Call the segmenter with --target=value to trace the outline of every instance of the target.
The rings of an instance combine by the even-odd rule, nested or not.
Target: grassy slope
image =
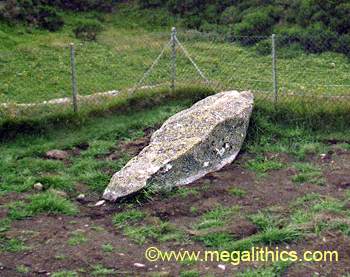
[[[160,52],[169,37],[170,26],[174,24],[174,20],[163,11],[138,11],[122,6],[116,14],[103,16],[105,29],[98,37],[97,42],[82,42],[75,39],[72,31],[79,21],[95,20],[98,15],[90,13],[77,15],[68,13],[64,14],[66,25],[60,32],[52,33],[41,30],[27,30],[22,26],[11,27],[1,24],[0,38],[1,42],[0,51],[0,102],[12,101],[23,102],[41,101],[70,95],[69,42],[75,42],[79,94],[90,94],[94,92],[131,87],[138,81]],[[187,40],[183,32],[179,31],[179,37],[200,67],[209,79],[221,83],[223,87],[243,89],[252,89],[271,92],[271,57],[257,54],[254,48],[242,47],[235,44],[219,43],[201,38]],[[279,84],[282,92],[294,92],[342,94],[349,92],[348,87],[336,86],[325,86],[323,84],[350,85],[348,75],[350,67],[346,58],[339,54],[329,53],[318,55],[306,55],[293,47],[277,51]],[[161,61],[159,66],[145,83],[152,84],[167,81],[170,70],[168,62],[171,54],[169,49]],[[195,71],[183,54],[178,52],[178,80],[200,79]]]
[[[109,178],[104,172],[115,171],[122,166],[129,157],[125,157],[118,162],[113,161],[109,162],[97,159],[97,155],[106,153],[115,146],[116,141],[135,138],[143,135],[142,130],[146,128],[162,122],[169,116],[193,103],[193,99],[197,98],[194,92],[191,97],[189,90],[187,97],[178,97],[178,101],[167,97],[157,102],[157,106],[153,106],[151,110],[144,109],[142,104],[116,114],[111,113],[91,118],[86,118],[78,124],[72,124],[51,129],[42,129],[40,133],[18,134],[16,138],[9,141],[3,141],[0,146],[0,150],[2,154],[0,170],[3,174],[0,185],[0,191],[25,191],[31,188],[35,182],[44,182],[50,187],[73,191],[76,183],[82,182],[92,186],[94,190],[101,192]],[[298,123],[293,123],[292,113],[288,114],[286,110],[273,114],[274,110],[259,103],[256,107],[248,135],[248,142],[243,147],[257,153],[261,153],[265,151],[277,151],[292,147],[289,151],[295,154],[302,144],[316,141],[319,136],[324,138],[335,136],[343,141],[349,135],[343,128],[347,128],[349,124],[327,124],[322,121],[317,122],[327,129],[320,131],[312,131],[309,124],[304,127]],[[72,157],[72,166],[67,167],[59,161],[47,160],[42,159],[46,151],[53,149],[71,149],[82,143],[89,143],[90,147],[82,156]],[[320,125],[315,125],[313,129],[317,130]],[[282,120],[286,120],[290,125],[285,124]],[[151,101],[147,100],[140,99],[137,101]],[[284,113],[284,118],[279,115]],[[144,107],[150,107],[146,103]]]
[[[0,181],[0,191],[4,198],[8,192],[20,196],[25,194],[25,203],[21,200],[6,204],[9,210],[6,219],[0,221],[0,240],[4,239],[1,251],[24,251],[26,246],[19,240],[11,241],[1,237],[1,232],[10,228],[10,221],[30,217],[39,213],[76,215],[77,211],[73,200],[82,185],[88,189],[88,194],[101,193],[105,187],[112,173],[120,168],[130,157],[123,154],[119,160],[109,161],[98,157],[109,152],[122,140],[131,140],[142,136],[145,128],[158,124],[174,113],[189,106],[192,100],[184,100],[168,101],[150,110],[132,110],[124,114],[113,114],[87,120],[79,126],[50,130],[42,134],[22,135],[13,140],[0,144],[1,159],[0,168],[2,175]],[[248,137],[243,149],[255,157],[247,163],[247,168],[263,178],[271,170],[280,168],[287,165],[260,158],[266,153],[287,153],[300,160],[300,164],[294,166],[302,176],[302,183],[316,181],[315,186],[322,185],[316,169],[304,163],[305,155],[312,154],[327,153],[327,146],[321,141],[326,138],[347,138],[349,134],[339,129],[328,131],[316,132],[302,126],[294,126],[274,121],[258,105],[254,112]],[[207,247],[230,249],[245,249],[255,245],[293,241],[304,235],[297,227],[330,206],[337,208],[337,212],[344,213],[343,203],[337,202],[328,203],[320,200],[311,207],[303,218],[300,214],[300,205],[295,206],[291,217],[284,218],[284,213],[276,220],[268,214],[260,213],[251,216],[251,220],[259,227],[259,233],[237,241],[226,234],[200,234],[192,238]],[[175,239],[180,242],[185,242],[184,234],[167,222],[161,222],[157,225],[138,224],[143,213],[132,211],[126,207],[125,214],[117,213],[113,220],[117,228],[134,243],[142,244],[146,241],[153,240],[162,242]],[[200,215],[195,227],[202,231],[226,225],[237,212],[237,207],[219,208]],[[51,149],[71,149],[80,143],[88,143],[90,147],[78,156],[71,156],[69,164],[59,161],[43,159],[45,152]],[[281,276],[280,265],[276,265],[244,273],[239,276]],[[75,245],[87,240],[78,233],[68,240],[69,245]],[[184,198],[197,191],[185,188],[174,192]],[[49,191],[50,189],[62,190],[68,193],[67,200]],[[32,185],[37,182],[42,182],[45,192],[35,192]],[[244,197],[244,190],[230,190],[235,197]],[[320,225],[323,229],[334,228],[334,226]],[[341,228],[348,232],[348,227],[343,224]],[[283,228],[279,229],[282,218],[284,223]],[[349,143],[343,146],[349,149]],[[300,178],[294,181],[298,184]]]
[[[142,135],[142,130],[164,120],[170,115],[184,108],[188,102],[184,101],[170,103],[160,107],[155,108],[151,111],[142,111],[125,115],[103,117],[92,119],[87,121],[80,127],[73,126],[71,129],[63,128],[59,130],[53,130],[41,136],[34,135],[20,137],[10,143],[1,145],[1,151],[2,155],[0,171],[4,173],[1,180],[0,191],[25,191],[31,188],[34,182],[43,182],[49,187],[73,191],[75,184],[82,182],[100,192],[103,190],[110,176],[104,172],[117,171],[129,157],[125,157],[118,162],[112,161],[108,162],[103,160],[96,159],[96,155],[101,155],[108,152],[115,144],[117,140],[124,139],[131,139]],[[70,149],[83,142],[88,142],[90,146],[88,150],[83,155],[76,158],[72,157],[73,167],[67,167],[59,161],[42,160],[42,155],[47,151],[51,149]]]

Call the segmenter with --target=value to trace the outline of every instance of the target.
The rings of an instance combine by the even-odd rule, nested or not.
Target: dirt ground
[[[96,208],[94,204],[99,200],[100,195],[90,193],[81,185],[80,192],[88,193],[86,199],[79,202],[73,199],[81,212],[76,216],[53,216],[41,215],[26,219],[14,221],[10,230],[5,233],[7,238],[21,238],[30,249],[17,253],[0,253],[0,276],[6,277],[25,276],[48,276],[54,272],[65,270],[89,269],[92,265],[100,264],[104,267],[116,271],[109,276],[155,276],[179,276],[180,272],[187,270],[195,270],[204,275],[210,273],[214,276],[231,276],[247,267],[258,266],[259,264],[243,264],[236,266],[225,264],[225,269],[216,262],[200,262],[190,265],[173,262],[148,262],[144,256],[146,249],[152,245],[164,250],[207,250],[202,243],[193,239],[182,244],[177,242],[166,242],[162,243],[149,241],[140,246],[132,241],[113,225],[112,216],[128,209],[128,204],[131,200],[121,203],[107,203]],[[345,191],[350,185],[350,151],[337,148],[337,142],[329,142],[332,150],[325,156],[309,155],[306,159],[320,166],[326,181],[324,186],[312,184],[297,185],[291,180],[296,172],[292,166],[281,169],[269,171],[266,176],[260,177],[244,166],[253,154],[241,153],[235,162],[219,171],[207,175],[188,186],[199,192],[185,197],[178,195],[171,197],[164,197],[160,194],[154,196],[152,200],[144,200],[140,209],[149,214],[151,219],[168,221],[192,237],[191,227],[203,214],[219,205],[226,206],[240,206],[245,214],[255,213],[270,207],[288,215],[290,211],[290,203],[299,197],[312,192],[344,200]],[[329,249],[339,251],[340,259],[338,263],[293,263],[282,276],[343,276],[350,271],[350,238],[337,231],[329,231],[317,236],[312,234],[289,244],[283,243],[278,246],[299,251]],[[95,157],[99,159],[119,159],[118,151],[126,151],[134,156],[146,145],[153,130],[148,130],[145,138],[123,143],[107,155]],[[242,216],[225,226],[225,230],[239,238],[247,237],[257,232],[256,227]],[[85,235],[87,242],[72,246],[67,243],[71,234],[78,231]],[[271,154],[288,165],[294,161],[292,157],[282,153],[278,154],[266,153],[265,157],[271,158]],[[11,193],[0,197],[0,205],[25,197]],[[245,195],[238,197],[230,194],[229,190],[233,185],[246,191]],[[30,268],[29,273],[21,273],[15,268],[20,264]],[[101,249],[102,244],[112,244],[114,251],[106,252]],[[0,208],[0,216],[6,216],[6,208]],[[78,276],[90,276],[89,270],[85,273],[81,271]],[[139,268],[135,263],[144,264]]]

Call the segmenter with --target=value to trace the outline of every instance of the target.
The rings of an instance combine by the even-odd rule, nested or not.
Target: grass
[[[260,210],[260,212],[248,216],[249,219],[257,226],[259,230],[266,230],[277,227],[280,225],[280,218],[277,217],[268,212],[261,212]]]
[[[108,276],[116,274],[116,271],[114,269],[110,269],[106,268],[102,265],[94,265],[92,269],[91,276]]]
[[[218,231],[216,228],[226,226],[232,215],[232,210],[230,211],[226,209],[218,208],[203,215],[201,221],[195,226],[200,230],[206,229],[208,231],[203,234],[199,233],[195,238],[203,243],[206,247],[210,247],[232,251],[239,251],[248,250],[257,245],[273,245],[281,243],[294,241],[303,237],[304,235],[303,231],[301,227],[285,219],[280,215],[275,215],[268,211],[260,212],[256,214],[252,214],[247,216],[258,228],[259,232],[244,238],[238,239],[227,231],[223,230]]]
[[[229,249],[231,251],[239,251],[248,250],[255,246],[260,245],[271,245],[278,244],[284,242],[289,242],[294,241],[302,237],[302,232],[297,228],[290,226],[286,226],[288,227],[280,228],[273,227],[265,230],[261,232],[240,240],[230,242],[225,245],[225,249]]]
[[[10,229],[11,224],[11,220],[8,218],[2,218],[4,219],[0,219],[0,235],[3,231],[4,232]]]
[[[237,277],[276,277],[283,276],[283,273],[287,270],[291,263],[289,262],[276,262],[271,265],[272,266],[267,266],[256,269],[249,269],[243,272],[236,274]]]
[[[74,42],[76,46],[76,63],[79,95],[85,95],[97,92],[134,87],[161,51],[165,43],[169,39],[171,26],[175,23],[173,17],[162,10],[138,10],[125,3],[119,5],[115,14],[85,13],[62,13],[66,23],[64,28],[57,32],[50,32],[19,25],[9,26],[1,22],[0,45],[2,67],[0,78],[0,102],[37,102],[54,98],[71,96],[71,79],[70,72],[69,43]],[[238,43],[213,41],[207,36],[179,30],[179,37],[192,57],[207,77],[213,82],[215,90],[226,89],[250,90],[263,92],[258,98],[270,97],[272,91],[271,68],[271,56],[258,54],[254,47],[244,47]],[[309,95],[320,94],[348,94],[346,87],[350,84],[348,79],[349,61],[345,56],[337,53],[306,54],[299,49],[288,48],[278,49],[278,81],[280,89],[280,100],[287,98],[285,105],[296,106],[296,110],[311,110],[323,105],[312,105],[313,101],[300,105],[292,98],[285,97],[286,93],[305,94]],[[26,129],[31,126],[34,119],[49,118],[51,123],[57,121],[77,121],[70,105],[66,107],[31,108],[18,110],[12,106],[1,110],[1,124],[13,130],[17,128]],[[177,52],[177,84],[196,84],[201,79],[192,65],[181,51]],[[104,27],[104,31],[92,42],[80,41],[74,37],[73,31],[81,21],[98,20]],[[164,83],[169,81],[171,50],[168,49],[153,72],[146,78],[145,85]],[[86,103],[79,105],[84,112],[109,109],[110,104],[101,104],[100,108],[96,107],[96,103]],[[326,109],[333,109],[335,105],[327,103]],[[343,105],[339,100],[338,105]]]
[[[30,272],[30,268],[23,265],[20,265],[16,267],[16,271],[19,273],[24,274],[28,274]]]
[[[77,246],[81,244],[86,243],[88,240],[83,230],[78,230],[80,229],[76,230],[70,234],[70,238],[68,240],[68,245],[73,246]]]
[[[177,188],[170,192],[169,194],[174,197],[187,198],[189,196],[194,196],[199,194],[199,191],[197,189],[193,188],[179,187],[181,188]]]
[[[350,215],[346,207],[346,200],[341,200],[330,197],[322,197],[316,194],[309,194],[299,198],[292,205],[293,210],[294,210],[291,216],[291,223],[306,227],[310,231],[318,235],[327,230],[338,230],[346,235],[350,235]]]
[[[199,272],[195,270],[187,270],[189,271],[184,271],[180,272],[180,277],[198,277],[200,276],[200,272]]]
[[[241,198],[245,196],[248,193],[245,190],[237,187],[232,187],[228,190],[231,195]]]
[[[9,252],[13,253],[22,252],[30,249],[30,247],[26,246],[24,242],[22,240],[15,238],[10,239],[0,236],[0,253],[3,252]]]
[[[128,226],[124,227],[123,232],[126,236],[136,243],[142,245],[146,242],[151,240],[159,242],[174,241],[181,242],[185,242],[186,240],[185,236],[182,231],[178,229],[173,225],[168,222],[161,221],[155,224],[148,224],[140,226]]]
[[[294,167],[298,172],[296,175],[292,177],[292,181],[296,183],[308,183],[320,185],[324,185],[325,181],[322,172],[320,168],[313,165],[309,163],[294,163]]]
[[[167,117],[188,106],[191,101],[187,100],[179,100],[155,108],[151,111],[140,110],[121,115],[111,115],[84,121],[83,126],[70,126],[60,130],[52,129],[40,136],[32,135],[22,135],[10,142],[0,144],[0,148],[2,155],[2,163],[0,163],[0,171],[4,172],[0,185],[0,192],[14,191],[19,192],[30,191],[34,183],[41,181],[45,188],[58,188],[67,192],[74,191],[75,183],[83,183],[95,191],[102,192],[110,177],[106,172],[114,172],[121,168],[129,158],[126,154],[119,161],[107,161],[103,159],[97,159],[97,155],[108,153],[110,149],[116,146],[116,140],[133,139],[143,134],[142,130],[164,121]],[[70,149],[84,142],[89,142],[89,148],[76,157],[71,157],[72,165],[67,166],[61,161],[43,159],[45,152],[51,149]]]
[[[30,217],[41,213],[54,214],[76,215],[78,211],[74,204],[68,200],[53,193],[49,192],[42,192],[44,193],[35,194],[28,197],[29,202],[27,203],[20,201],[14,202],[9,205],[9,218],[14,219],[22,219],[26,217]]]
[[[56,272],[51,275],[53,277],[75,277],[79,276],[77,272],[73,271],[69,271],[65,270],[64,271]]]
[[[70,96],[70,88],[69,42],[75,42],[79,93],[83,94],[133,86],[140,78],[160,52],[170,35],[171,20],[172,16],[166,16],[163,11],[153,10],[149,12],[132,10],[128,4],[118,6],[118,12],[111,15],[92,13],[63,13],[67,25],[60,31],[53,33],[43,30],[29,29],[23,26],[8,26],[2,23],[1,51],[11,51],[11,55],[4,55],[1,60],[6,66],[2,72],[0,102],[9,101],[40,101],[58,97]],[[243,47],[235,43],[217,42],[179,30],[179,38],[208,78],[234,88],[271,91],[271,56],[258,55],[254,47]],[[278,50],[278,75],[281,92],[308,92],[321,93],[330,92],[334,94],[344,93],[344,87],[326,87],[321,84],[349,84],[347,75],[349,64],[345,56],[336,53],[306,54],[299,50],[284,48]],[[75,39],[72,31],[80,21],[93,18],[97,20],[103,17],[104,30],[94,42],[85,42]],[[179,80],[199,79],[190,62],[179,51],[177,59]],[[148,78],[148,83],[157,83],[168,78],[169,61],[171,53],[170,48],[160,62],[160,67]],[[155,24],[161,17],[166,21],[157,28]]]
[[[275,170],[280,169],[284,167],[284,164],[276,160],[269,160],[266,158],[262,158],[264,157],[257,156],[256,158],[248,161],[246,165],[248,169],[253,171],[257,173],[260,176],[264,176],[266,172],[270,171],[271,170]]]
[[[229,207],[218,206],[218,207],[203,214],[200,220],[195,226],[195,228],[199,230],[201,229],[205,229],[219,227],[223,226],[230,219],[232,215],[236,214],[239,210],[239,206]]]
[[[181,230],[176,229],[176,227],[168,222],[157,220],[151,224],[146,224],[142,222],[147,216],[147,214],[138,210],[134,209],[130,209],[125,211],[118,213],[113,216],[113,224],[119,229],[123,232],[123,234],[136,243],[141,245],[150,240],[162,242],[169,241],[182,241],[186,238]]]
[[[69,200],[48,192],[52,188],[63,190],[71,196],[77,194],[76,185],[84,185],[89,192],[100,193],[105,187],[111,175],[127,162],[130,157],[126,154],[116,161],[106,161],[103,157],[116,149],[119,142],[125,140],[132,140],[142,136],[145,128],[157,125],[176,112],[183,109],[193,103],[196,92],[187,97],[166,99],[166,103],[161,101],[150,111],[143,106],[117,113],[104,114],[94,118],[86,118],[85,124],[69,125],[61,128],[19,135],[14,139],[1,142],[0,149],[2,156],[0,165],[2,174],[0,182],[0,189],[5,195],[9,192],[25,193],[29,196],[22,201],[14,202],[8,206],[10,219],[19,219],[42,213],[57,214],[75,214]],[[319,195],[309,194],[297,200],[300,209],[308,210],[304,215],[293,205],[289,219],[285,214],[276,215],[268,211],[247,216],[258,228],[258,233],[241,239],[235,237],[227,231],[217,229],[224,228],[238,215],[242,216],[240,208],[236,206],[231,207],[219,206],[201,215],[198,221],[193,226],[200,235],[194,235],[193,241],[198,241],[207,247],[229,250],[241,250],[260,245],[273,245],[298,240],[308,232],[319,234],[324,230],[339,230],[345,234],[349,233],[347,222],[341,218],[348,216],[338,202],[327,201]],[[247,138],[243,149],[259,157],[251,161],[251,169],[257,172],[266,172],[286,166],[277,160],[270,161],[264,158],[264,151],[273,152],[283,150],[294,155],[297,160],[300,148],[306,153],[316,152],[304,149],[311,148],[323,149],[323,144],[319,147],[301,147],[322,140],[326,134],[315,131],[307,125],[292,124],[276,120],[274,112],[258,103],[255,108]],[[134,204],[113,216],[113,222],[121,233],[136,244],[170,242],[176,244],[182,244],[190,241],[189,237],[176,226],[169,222],[160,220],[154,223],[149,223],[150,217]],[[83,142],[90,146],[77,156],[72,156],[68,163],[43,159],[45,152],[51,149],[72,149]],[[87,236],[81,231],[70,233],[68,245],[77,246],[87,242]],[[180,198],[198,194],[197,188],[181,188],[173,192]],[[326,226],[322,225],[321,217],[324,212],[335,212],[340,215]],[[245,197],[245,191],[233,186],[229,192],[236,197]],[[32,188],[36,181],[42,181],[45,192],[35,193]],[[3,249],[25,249],[25,245],[18,242],[11,242],[12,246]],[[110,245],[101,245],[101,250],[107,253],[114,250]],[[10,228],[10,221],[3,221],[0,227],[5,231]],[[303,173],[307,167],[303,164],[297,167],[298,173]],[[95,274],[102,274],[110,269],[100,268]],[[309,226],[316,217],[317,221],[313,229]],[[342,136],[346,132],[340,130]],[[195,207],[192,212],[197,214]]]
[[[297,156],[300,160],[304,160],[305,159],[307,155],[322,154],[323,152],[323,154],[327,153],[327,146],[319,142],[311,142],[303,144],[302,144],[296,154]]]
[[[102,251],[105,252],[109,252],[107,253],[113,252],[114,248],[113,245],[112,245],[108,243],[107,244],[103,244],[101,247]]]
[[[207,231],[203,234],[199,233],[194,239],[201,241],[205,246],[210,247],[214,247],[219,248],[224,247],[230,243],[235,240],[234,236],[225,231],[218,231],[218,229],[223,227],[239,213],[241,207],[237,206],[229,207],[217,206],[217,207],[203,214],[198,222],[194,226],[195,229],[201,231]]]
[[[145,213],[138,210],[132,209],[127,211],[119,213],[114,215],[113,219],[113,223],[119,227],[123,227],[131,223],[134,223],[144,219],[145,215]]]

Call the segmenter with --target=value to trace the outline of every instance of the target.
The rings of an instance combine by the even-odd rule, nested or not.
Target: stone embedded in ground
[[[85,199],[85,195],[84,194],[80,194],[75,198],[79,201],[83,201]]]
[[[168,188],[188,184],[210,172],[216,171],[234,160],[240,149],[246,134],[253,105],[253,95],[249,92],[226,91],[210,96],[198,102],[191,107],[172,116],[152,135],[150,143],[135,157],[128,162],[119,172],[115,173],[103,195],[104,199],[114,201],[119,198],[131,194],[152,185],[155,189]]]
[[[44,190],[43,189],[43,185],[40,183],[35,183],[33,186],[34,189],[40,191]]]
[[[60,197],[66,198],[67,197],[67,193],[63,191],[58,190],[51,188],[47,191],[49,192],[56,195]]]
[[[64,160],[68,158],[69,158],[69,153],[67,151],[59,150],[51,150],[47,152],[46,153],[46,157],[49,159]]]

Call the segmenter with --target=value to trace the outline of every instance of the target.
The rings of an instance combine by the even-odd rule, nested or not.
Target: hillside
[[[227,0],[223,1],[213,0],[209,1],[191,0],[187,1],[171,0],[140,0],[136,1],[129,1],[128,5],[131,10],[139,10],[140,14],[152,12],[151,21],[159,25],[167,26],[172,21],[183,27],[206,32],[216,32],[228,37],[237,36],[262,36],[274,33],[290,37],[281,44],[298,43],[305,51],[315,53],[330,50],[347,54],[350,52],[350,22],[348,18],[350,11],[350,4],[347,0],[335,1],[307,0],[286,1],[240,0]],[[30,2],[26,1],[18,1],[6,0],[2,6],[0,14],[3,21],[12,22],[24,22],[29,25],[54,31],[61,29],[65,23],[65,19],[61,12],[65,11],[84,12],[89,11],[109,13],[118,13],[120,3],[125,1],[101,0],[50,1],[44,0]],[[99,24],[87,27],[99,29]]]

